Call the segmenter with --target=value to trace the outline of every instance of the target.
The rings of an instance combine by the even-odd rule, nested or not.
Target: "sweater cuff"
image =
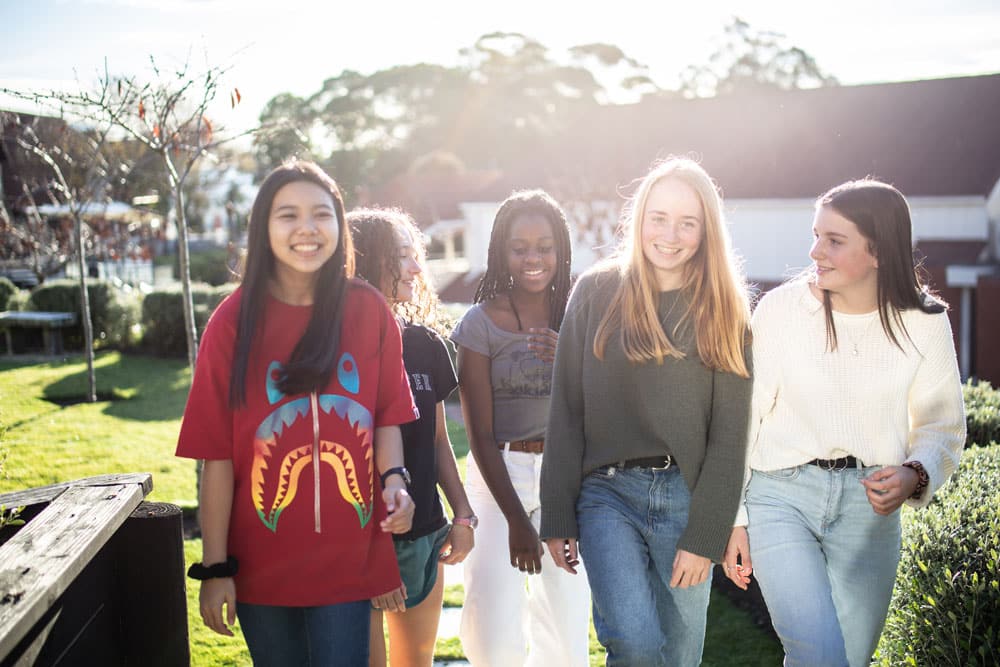
[[[578,527],[574,511],[568,512],[548,511],[543,503],[539,534],[540,539],[544,540],[558,538],[578,538]]]
[[[732,532],[732,526],[719,526],[715,531],[706,526],[694,530],[690,523],[678,542],[677,548],[681,549],[700,556],[708,558],[714,562],[722,562],[727,545]]]
[[[737,514],[733,524],[734,527],[744,527],[748,525],[748,514],[746,508],[745,503],[741,502],[738,508]]]

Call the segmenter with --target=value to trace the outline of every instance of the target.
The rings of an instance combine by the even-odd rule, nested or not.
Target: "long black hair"
[[[312,161],[291,160],[272,170],[260,186],[251,211],[248,232],[247,250],[242,281],[242,293],[234,355],[230,378],[229,405],[235,409],[246,404],[246,378],[254,337],[260,325],[275,266],[275,258],[269,240],[268,224],[274,197],[281,188],[291,183],[305,181],[319,186],[331,196],[338,222],[338,241],[335,253],[320,267],[310,321],[286,364],[277,386],[284,394],[297,394],[319,390],[327,385],[334,369],[338,353],[343,301],[349,279],[353,276],[354,253],[346,227],[343,200],[339,189],[334,180]]]
[[[487,268],[478,285],[473,302],[480,303],[510,290],[514,282],[505,258],[513,222],[522,214],[540,214],[548,221],[552,230],[556,255],[555,275],[549,287],[550,297],[549,328],[558,331],[562,322],[571,285],[571,245],[569,228],[565,214],[557,202],[542,189],[515,191],[500,206],[495,216],[488,251]]]
[[[914,261],[912,241],[912,223],[908,205],[903,195],[893,186],[876,180],[864,179],[844,183],[833,188],[817,199],[816,208],[827,207],[853,223],[868,242],[868,250],[877,260],[877,301],[881,325],[888,339],[903,350],[895,326],[907,340],[911,340],[900,313],[908,309],[916,309],[929,314],[942,313],[948,305],[930,292],[919,263]],[[837,349],[837,335],[833,319],[830,293],[824,289],[823,295],[828,347],[831,351]]]

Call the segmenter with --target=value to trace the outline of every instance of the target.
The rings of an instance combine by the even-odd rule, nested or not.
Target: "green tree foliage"
[[[559,58],[540,43],[520,33],[495,32],[481,36],[473,45],[460,51],[460,63],[452,67],[424,63],[395,66],[366,75],[348,69],[325,81],[318,92],[304,99],[287,93],[272,98],[261,115],[262,132],[254,138],[260,170],[268,170],[290,155],[314,158],[337,175],[348,196],[356,185],[382,182],[410,165],[418,157],[436,151],[449,151],[469,165],[501,168],[539,150],[546,140],[558,135],[575,113],[608,100],[615,91],[655,88],[644,67],[612,45],[592,44],[575,47]]]
[[[705,64],[691,66],[683,72],[680,92],[687,97],[709,97],[717,95],[765,90],[786,90],[836,85],[836,79],[822,71],[812,56],[797,46],[788,45],[785,35],[775,32],[755,29],[742,19],[734,16],[725,28],[722,43]]]

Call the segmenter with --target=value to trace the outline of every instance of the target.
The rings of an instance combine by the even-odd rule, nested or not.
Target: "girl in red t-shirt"
[[[275,169],[262,183],[251,212],[246,263],[241,286],[219,306],[206,327],[178,442],[177,455],[205,460],[199,499],[204,562],[193,565],[190,574],[201,581],[200,608],[203,621],[214,631],[229,636],[237,614],[255,665],[302,664],[365,664],[368,652],[369,599],[396,590],[400,584],[390,534],[410,530],[415,505],[407,493],[399,425],[417,418],[402,360],[400,332],[380,293],[353,279],[353,254],[341,196],[335,182],[314,163],[293,161]]]

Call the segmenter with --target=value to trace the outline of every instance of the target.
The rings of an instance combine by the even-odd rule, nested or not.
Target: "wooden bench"
[[[42,328],[43,344],[46,353],[54,356],[62,354],[63,350],[62,334],[61,328],[72,326],[76,323],[76,314],[71,312],[13,311],[0,312],[0,329],[3,329],[6,341],[7,355],[13,355],[11,328]]]
[[[24,527],[0,531],[0,666],[85,665],[187,667],[190,661],[186,613],[182,524],[179,507],[142,501],[153,485],[148,472],[104,476],[0,495],[0,505],[23,508]]]

